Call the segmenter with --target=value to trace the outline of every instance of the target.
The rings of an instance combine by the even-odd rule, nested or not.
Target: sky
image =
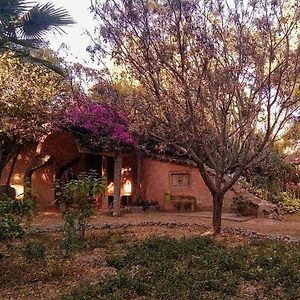
[[[62,7],[66,9],[73,18],[75,20],[76,24],[68,27],[64,27],[66,34],[51,34],[47,35],[47,39],[50,43],[50,48],[57,51],[62,43],[66,44],[70,49],[70,53],[67,58],[68,60],[76,62],[84,63],[89,60],[88,66],[96,66],[90,60],[90,55],[86,52],[86,48],[90,43],[89,37],[83,33],[87,30],[92,32],[94,28],[95,24],[92,13],[90,13],[89,8],[90,4],[90,0],[50,0],[57,7]],[[44,4],[49,1],[39,0],[36,2]],[[65,57],[65,51],[60,53]]]

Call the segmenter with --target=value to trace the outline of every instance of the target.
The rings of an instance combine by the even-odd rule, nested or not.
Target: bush
[[[24,246],[22,250],[22,253],[26,260],[31,262],[34,261],[41,261],[46,259],[46,246],[40,242],[38,241],[28,241]]]
[[[0,241],[8,242],[12,239],[17,238],[21,238],[23,237],[25,232],[24,231],[20,224],[20,222],[15,216],[8,214],[0,216]]]
[[[287,182],[295,182],[299,181],[299,175],[294,165],[289,164],[284,160],[283,155],[273,150],[270,150],[268,156],[261,162],[248,171],[249,172],[248,177],[251,185],[256,187],[256,188],[265,190],[271,195],[284,191]]]
[[[80,235],[78,232],[77,227],[77,217],[76,213],[68,212],[66,212],[64,216],[65,221],[64,228],[64,234],[62,239],[60,242],[60,248],[65,251],[67,256],[74,252],[81,250],[85,248],[85,244],[84,240]]]
[[[71,255],[72,253],[84,250],[86,249],[86,244],[84,240],[79,237],[75,235],[74,236],[70,236],[66,235],[68,236],[64,236],[60,242],[60,248],[65,251],[65,254],[67,257]]]
[[[281,192],[274,196],[273,197],[273,202],[279,204],[282,209],[286,212],[288,213],[292,213],[297,211],[300,210],[300,199],[298,198],[296,198],[288,192]]]
[[[21,225],[21,218],[20,214],[18,210],[18,206],[16,205],[16,201],[12,199],[5,195],[1,195],[0,204],[0,241],[2,241],[7,242],[14,238],[19,238],[23,237],[24,233],[25,233]]]
[[[85,234],[85,230],[88,222],[91,217],[94,213],[94,206],[93,204],[96,196],[104,192],[106,185],[106,180],[98,178],[93,171],[89,173],[83,173],[80,179],[72,180],[68,183],[62,188],[62,198],[65,202],[65,206],[66,208],[64,214],[65,224],[65,228],[73,229],[78,231],[81,238],[84,238]]]

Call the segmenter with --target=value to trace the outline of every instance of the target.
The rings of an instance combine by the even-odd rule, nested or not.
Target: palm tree
[[[73,20],[65,9],[61,8],[55,8],[53,4],[49,2],[43,5],[38,4],[33,6],[29,5],[33,3],[26,0],[0,0],[0,54],[7,51],[11,51],[17,56],[28,59],[36,63],[41,63],[57,72],[61,73],[60,69],[49,62],[31,55],[31,49],[41,49],[46,44],[45,35],[49,32],[64,32],[62,28],[63,26],[74,24]]]

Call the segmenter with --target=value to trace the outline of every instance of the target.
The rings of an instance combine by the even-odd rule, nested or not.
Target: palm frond
[[[18,29],[22,37],[33,37],[36,39],[42,39],[45,34],[49,31],[54,31],[63,32],[62,26],[70,25],[75,23],[66,10],[62,8],[55,8],[52,3],[47,3],[44,5],[37,5],[24,14],[20,21],[21,21],[18,25]]]
[[[25,13],[29,8],[30,4],[33,2],[29,2],[24,0],[0,0],[0,20],[5,22],[12,21],[10,20],[16,18],[19,16]]]
[[[63,76],[65,75],[64,71],[58,66],[46,60],[31,55],[30,49],[39,49],[45,45],[44,37],[46,33],[53,31],[63,32],[62,26],[70,25],[75,23],[66,10],[62,8],[55,8],[53,4],[49,2],[43,5],[36,5],[32,7],[33,2],[25,0],[0,0],[0,54],[6,52],[13,52],[16,56],[34,63],[43,65],[48,68]]]

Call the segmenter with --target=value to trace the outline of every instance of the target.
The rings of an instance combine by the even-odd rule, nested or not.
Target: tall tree
[[[17,55],[37,63],[41,63],[61,73],[61,70],[54,65],[47,61],[31,55],[30,49],[35,48],[39,48],[45,44],[44,36],[49,32],[63,32],[63,27],[74,23],[73,19],[71,18],[66,10],[62,8],[55,8],[54,5],[49,2],[40,6],[39,4],[32,6],[32,1],[22,0],[0,0],[0,53],[8,51],[13,51]]]
[[[213,196],[213,233],[221,233],[221,217],[224,195],[236,182],[244,171],[259,160],[263,159],[265,151],[273,142],[291,117],[298,111],[299,67],[300,52],[299,43],[299,1],[267,0],[189,0],[110,0],[102,1],[94,0],[92,4],[92,10],[99,24],[93,36],[94,46],[90,50],[97,58],[110,56],[116,65],[121,65],[132,79],[133,83],[143,89],[141,97],[137,99],[140,115],[144,118],[139,130],[151,135],[156,139],[174,147],[190,156],[196,163],[204,181]],[[215,176],[211,177],[207,174],[206,165],[214,169]]]
[[[10,160],[15,158],[23,146],[29,143],[36,141],[51,130],[52,125],[51,122],[55,114],[59,113],[59,109],[63,108],[64,99],[64,95],[67,91],[67,86],[63,78],[59,75],[43,66],[26,63],[16,58],[8,53],[0,55],[0,177],[4,167]],[[10,178],[7,178],[8,183]]]

